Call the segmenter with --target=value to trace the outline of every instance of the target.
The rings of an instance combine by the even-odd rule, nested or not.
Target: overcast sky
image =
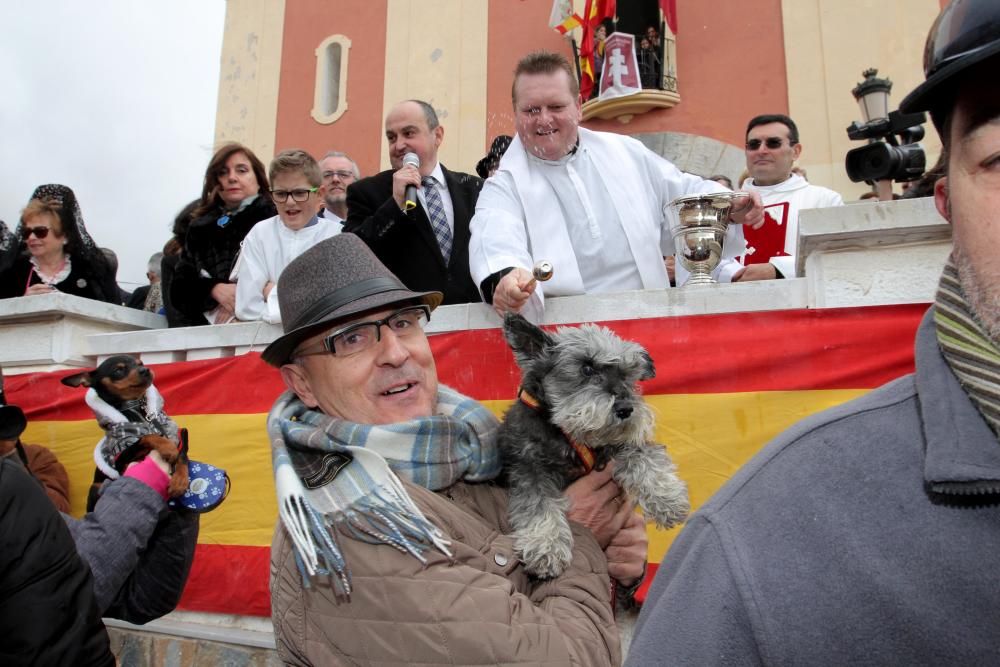
[[[0,169],[0,217],[12,227],[37,184],[62,183],[76,191],[88,230],[99,245],[113,248],[120,258],[119,281],[127,290],[145,282],[146,260],[168,240],[173,217],[189,201],[199,195],[203,173],[212,152],[225,5],[224,0],[172,0],[168,3],[143,0],[35,0],[29,3],[2,0],[4,18],[0,23],[0,144],[3,148]]]

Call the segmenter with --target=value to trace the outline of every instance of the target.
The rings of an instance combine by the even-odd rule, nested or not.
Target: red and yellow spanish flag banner
[[[657,377],[642,384],[647,399],[658,413],[657,440],[668,447],[690,489],[693,507],[699,506],[769,439],[804,416],[844,402],[913,369],[913,336],[926,305],[876,307],[762,312],[617,321],[606,324],[621,336],[644,344],[655,361]],[[153,366],[158,387],[175,422],[190,430],[191,457],[227,468],[232,480],[232,492],[219,510],[203,515],[195,562],[181,604],[182,609],[241,614],[269,615],[268,572],[269,547],[277,516],[265,417],[275,397],[284,389],[277,371],[263,363],[256,353],[242,356]],[[68,371],[6,377],[7,400],[24,408],[30,424],[22,439],[52,448],[70,473],[72,513],[81,515],[93,469],[92,450],[102,434],[83,398],[83,390],[64,387],[59,381]],[[440,379],[502,414],[514,397],[520,375],[499,329],[450,332],[430,337]],[[650,528],[650,570],[660,562],[676,532]]]
[[[571,0],[553,0],[553,6],[550,14],[549,27],[564,35],[577,27],[581,26],[581,17],[573,12],[572,4]]]

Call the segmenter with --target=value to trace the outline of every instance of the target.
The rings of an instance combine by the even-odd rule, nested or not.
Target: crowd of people
[[[395,104],[384,121],[392,169],[363,179],[348,157],[332,152],[319,163],[301,150],[281,151],[267,170],[246,146],[230,145],[218,150],[208,167],[201,198],[178,219],[159,275],[164,304],[189,321],[226,323],[250,313],[280,324],[282,332],[261,355],[281,373],[286,389],[266,417],[280,513],[271,552],[272,619],[279,656],[286,664],[620,664],[623,658],[614,611],[617,592],[630,594],[644,577],[648,537],[613,478],[613,465],[584,474],[564,491],[574,542],[569,566],[561,575],[539,580],[526,574],[515,549],[495,439],[497,420],[486,407],[440,383],[424,328],[436,307],[485,300],[499,312],[540,317],[547,296],[666,287],[684,280],[680,266],[671,266],[663,210],[678,195],[721,192],[726,186],[682,172],[629,137],[581,129],[579,89],[570,62],[558,54],[533,53],[520,60],[511,86],[516,132],[497,160],[483,158],[487,179],[447,169],[437,160],[445,131],[432,107],[418,99]],[[933,304],[916,334],[916,371],[850,403],[807,419],[774,439],[690,518],[661,564],[636,627],[627,665],[993,664],[999,651],[1000,568],[990,556],[1000,548],[1000,275],[995,210],[1000,197],[1000,86],[988,83],[1000,65],[1000,6],[990,0],[953,0],[929,32],[924,82],[901,105],[904,112],[929,111],[946,150],[932,196],[940,213],[953,226],[954,245]],[[792,119],[767,113],[748,122],[746,203],[731,213],[730,241],[737,250],[717,270],[721,280],[777,279],[794,275],[787,236],[799,209],[842,203],[834,192],[808,184],[791,167],[803,149]],[[11,494],[25,525],[47,526],[58,539],[51,549],[80,556],[64,561],[78,645],[103,654],[94,613],[121,608],[140,587],[138,565],[114,567],[117,578],[107,585],[105,563],[90,556],[86,529],[59,519],[41,484],[29,484],[31,464],[16,443],[23,420],[0,424],[0,493]],[[21,253],[5,242],[3,270],[24,279],[16,296],[73,288],[109,301],[111,269],[87,234],[72,192],[60,185],[40,188],[16,229]],[[156,460],[113,483],[122,497],[142,493],[155,514],[164,471]],[[560,267],[551,282],[532,281],[532,264],[542,256]],[[754,237],[774,222],[780,238]],[[756,262],[738,262],[750,241]]]
[[[410,289],[442,291],[445,305],[485,301],[501,313],[512,310],[540,320],[546,297],[684,285],[688,273],[677,263],[664,210],[674,197],[732,189],[726,176],[707,179],[688,174],[625,135],[582,129],[579,83],[568,60],[554,53],[535,53],[519,62],[512,96],[516,134],[496,136],[474,175],[447,169],[437,157],[446,133],[433,106],[421,100],[405,100],[392,107],[385,120],[391,168],[363,179],[356,163],[343,152],[329,151],[319,162],[303,150],[289,149],[276,155],[268,169],[249,147],[231,142],[216,151],[205,170],[201,196],[180,210],[164,249],[149,259],[148,283],[129,296],[115,283],[114,254],[97,246],[85,229],[79,204],[70,188],[61,185],[41,186],[32,196],[13,231],[0,224],[0,298],[62,292],[164,314],[170,327],[249,321],[282,322],[275,285],[283,267],[313,244],[342,232],[357,234]],[[722,282],[794,277],[799,210],[844,204],[838,193],[809,183],[797,163],[803,151],[795,121],[783,114],[763,114],[750,119],[746,131],[746,171],[738,187],[751,194],[746,210],[735,211],[715,278]],[[543,287],[531,278],[531,268],[542,258],[559,268]],[[643,41],[660,39],[652,27]]]
[[[560,265],[555,279],[544,287],[548,296],[666,287],[684,282],[685,272],[671,262],[670,232],[662,212],[671,199],[684,195],[726,190],[715,181],[684,173],[627,136],[580,129],[579,87],[570,63],[558,54],[538,53],[524,59],[518,69],[514,99],[517,136],[497,138],[477,168],[484,177],[450,170],[437,159],[445,132],[432,106],[422,100],[406,100],[393,107],[385,121],[392,169],[364,178],[351,158],[332,150],[320,163],[301,149],[279,152],[267,169],[250,148],[233,142],[216,151],[205,172],[201,196],[180,211],[164,249],[149,260],[149,283],[132,296],[120,289],[115,278],[116,258],[91,240],[73,191],[64,185],[42,186],[32,196],[13,231],[0,227],[0,298],[59,292],[164,313],[170,326],[193,326],[243,321],[281,322],[275,285],[282,269],[306,248],[343,231],[359,236],[410,289],[442,291],[445,305],[485,301],[501,311],[520,311],[529,296],[511,293],[512,280],[526,285],[525,273],[541,255]],[[727,255],[716,275],[725,282],[737,274],[745,245],[740,225],[730,227]],[[735,212],[732,221],[758,227],[763,219],[759,198],[755,194],[745,210]],[[611,178],[601,167],[616,160],[630,171],[631,183]],[[544,303],[539,288],[528,311],[539,317]],[[572,182],[581,178],[588,188],[576,192]]]

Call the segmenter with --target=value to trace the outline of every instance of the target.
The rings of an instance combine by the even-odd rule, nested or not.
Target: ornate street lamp
[[[853,95],[859,104],[863,118],[864,124],[889,118],[889,95],[893,83],[887,79],[881,79],[877,77],[878,70],[873,67],[862,72],[865,79],[852,90]]]

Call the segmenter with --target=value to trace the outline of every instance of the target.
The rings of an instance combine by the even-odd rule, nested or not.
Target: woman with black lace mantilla
[[[21,219],[13,233],[0,240],[0,298],[40,295],[59,292],[110,303],[118,303],[118,288],[108,262],[86,230],[79,204],[73,191],[66,186],[53,184],[37,187],[21,215]]]

